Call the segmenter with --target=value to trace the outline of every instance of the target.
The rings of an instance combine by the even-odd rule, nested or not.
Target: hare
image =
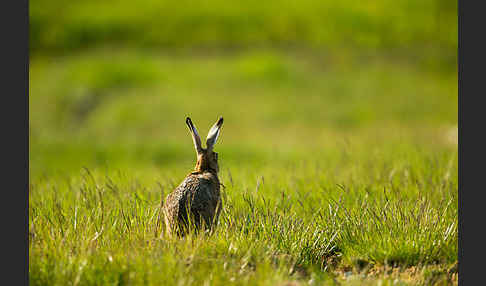
[[[198,231],[204,223],[205,230],[210,230],[217,223],[222,205],[220,194],[220,182],[218,178],[219,167],[218,164],[218,154],[212,150],[218,138],[223,121],[222,117],[213,125],[208,134],[206,142],[206,150],[201,145],[201,140],[197,131],[190,118],[186,117],[186,123],[190,130],[197,154],[197,162],[193,172],[189,173],[179,186],[172,192],[167,195],[163,208],[166,228],[169,234],[176,233],[182,236],[189,227],[193,227]]]

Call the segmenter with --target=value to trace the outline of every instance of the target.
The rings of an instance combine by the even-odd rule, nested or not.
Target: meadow
[[[458,213],[456,23],[455,5],[431,1],[393,2],[373,1],[373,5],[354,5],[349,1],[319,4],[307,0],[297,6],[285,0],[276,14],[273,5],[249,2],[243,12],[223,1],[195,2],[185,8],[184,2],[144,1],[134,9],[124,1],[59,3],[39,0],[31,3],[31,50],[29,79],[29,279],[31,285],[457,285],[457,222]],[[167,237],[160,208],[164,198],[194,167],[196,156],[185,121],[190,116],[204,139],[211,125],[222,115],[225,120],[215,151],[219,153],[224,208],[214,234],[190,235],[183,239]]]

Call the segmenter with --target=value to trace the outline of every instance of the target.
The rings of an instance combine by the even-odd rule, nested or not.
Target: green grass
[[[452,269],[457,262],[457,128],[457,78],[454,72],[433,72],[415,63],[368,53],[355,56],[312,54],[265,49],[216,55],[204,54],[185,55],[130,49],[105,49],[88,50],[66,56],[32,58],[30,68],[30,110],[29,275],[31,285],[242,285],[314,285],[323,283],[353,285],[408,285],[457,284],[457,272]],[[182,240],[165,237],[160,210],[161,198],[174,188],[193,167],[195,158],[191,139],[184,122],[186,115],[190,115],[203,137],[220,114],[225,121],[216,150],[220,155],[224,207],[217,230],[211,235],[190,236]]]
[[[29,131],[29,284],[34,285],[457,285],[458,186],[457,126],[457,2],[448,0],[351,1],[247,1],[243,4],[219,0],[203,1],[34,1],[30,2]],[[220,115],[226,119],[215,150],[219,153],[224,208],[214,234],[190,235],[182,240],[165,236],[160,199],[173,190],[194,167],[194,147],[184,122],[189,115],[203,137]]]
[[[32,52],[49,53],[63,53],[109,43],[121,46],[185,50],[246,48],[266,46],[291,47],[304,47],[317,50],[328,49],[340,51],[346,48],[399,53],[406,51],[423,60],[446,61],[444,68],[455,62],[457,46],[457,1],[429,0],[425,1],[411,0],[387,1],[379,0],[363,3],[352,1],[323,1],[303,0],[297,4],[293,1],[247,1],[237,4],[219,0],[203,1],[161,1],[147,0],[134,3],[125,0],[97,1],[88,0],[72,2],[36,0],[30,4],[30,48]]]
[[[209,282],[213,285],[227,283],[269,285],[293,280],[306,283],[310,280],[332,282],[332,278],[348,267],[358,273],[364,269],[389,265],[405,268],[411,266],[442,267],[440,279],[451,279],[445,270],[457,261],[457,176],[457,161],[454,153],[427,155],[409,146],[392,151],[374,152],[378,157],[361,154],[352,158],[344,156],[323,156],[310,161],[273,165],[250,169],[236,165],[222,167],[221,176],[224,185],[224,207],[216,234],[190,237],[180,240],[166,237],[160,216],[160,198],[175,187],[185,173],[152,170],[99,170],[92,173],[88,169],[72,175],[32,180],[29,205],[30,280],[33,285],[98,284],[187,284],[198,285]],[[427,277],[415,277],[419,282]]]

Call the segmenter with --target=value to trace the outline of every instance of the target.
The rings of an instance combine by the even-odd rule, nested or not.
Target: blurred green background
[[[325,282],[334,285],[339,277],[349,282],[342,285],[457,285],[457,0],[282,1],[153,1],[60,1],[32,0],[30,4],[29,164],[30,172],[29,205],[29,277],[32,285],[175,285],[318,285]],[[184,240],[169,240],[158,235],[163,233],[160,209],[161,198],[176,187],[194,167],[196,156],[185,118],[190,115],[203,138],[220,115],[225,119],[217,145],[224,207],[216,234]],[[380,267],[398,263],[411,278],[396,279]],[[353,280],[367,263],[377,267]]]
[[[203,137],[220,114],[226,119],[217,149],[225,166],[271,166],[338,153],[351,144],[365,153],[375,148],[394,148],[405,142],[428,151],[456,149],[457,97],[457,1],[444,0],[348,1],[253,1],[237,2],[216,0],[206,1],[54,1],[36,0],[30,2],[30,88],[29,105],[30,147],[30,170],[33,177],[56,173],[79,172],[81,167],[129,168],[135,170],[174,168],[184,173],[192,168],[195,157],[190,136],[183,120],[190,115]]]

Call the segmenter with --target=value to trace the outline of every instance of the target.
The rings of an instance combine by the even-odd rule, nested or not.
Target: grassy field
[[[457,285],[457,245],[458,223],[456,23],[455,2],[422,1],[372,1],[372,5],[305,1],[297,6],[284,0],[276,14],[275,5],[249,2],[243,13],[227,2],[219,1],[174,2],[142,1],[135,10],[126,1],[60,3],[39,0],[31,3],[31,37],[29,119],[30,132],[29,247],[29,284],[35,285]],[[216,149],[219,155],[224,207],[216,233],[195,235],[180,239],[166,237],[160,207],[163,199],[194,167],[196,156],[185,120],[190,115],[203,138],[220,115],[225,119]]]
[[[194,56],[190,58],[162,55],[143,55],[129,51],[115,53],[98,50],[54,61],[40,60],[31,62],[30,137],[31,188],[29,193],[30,279],[32,285],[98,284],[226,284],[274,284],[326,282],[356,284],[400,281],[404,283],[430,284],[435,281],[453,283],[457,277],[450,269],[457,261],[457,144],[456,131],[457,90],[455,76],[424,72],[411,65],[373,58],[357,60],[347,65],[324,58],[310,58],[273,52],[244,53],[224,56]],[[191,139],[184,123],[185,115],[190,115],[203,135],[220,114],[226,118],[216,150],[220,153],[222,181],[224,185],[224,208],[219,229],[214,235],[193,237],[179,241],[166,238],[160,218],[160,198],[173,189],[193,167],[195,157]]]

